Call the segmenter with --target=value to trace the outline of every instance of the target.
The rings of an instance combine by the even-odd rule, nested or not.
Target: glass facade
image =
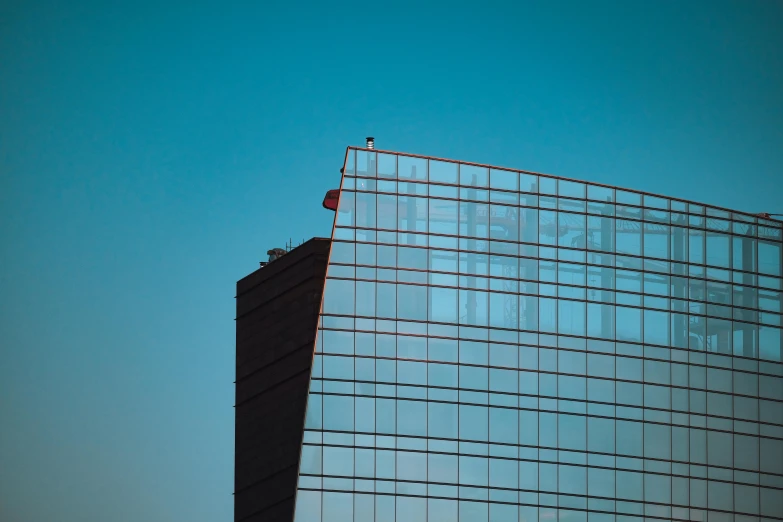
[[[683,520],[741,522],[783,520],[783,367],[781,360],[782,223],[714,207],[532,173],[362,149],[347,150],[311,378],[296,504],[295,522],[479,522]]]

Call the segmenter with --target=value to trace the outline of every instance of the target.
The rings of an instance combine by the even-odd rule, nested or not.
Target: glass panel
[[[642,236],[641,223],[634,221],[622,219],[615,220],[616,227],[615,242],[615,251],[618,253],[642,256]]]
[[[398,294],[397,297],[397,319],[412,320],[427,321],[427,287],[423,286],[407,285],[397,285]]]
[[[779,514],[781,399],[781,232],[770,223],[758,230],[755,218],[657,197],[532,174],[351,149],[345,170],[361,174],[344,182],[326,285],[305,421],[308,430],[302,451],[300,488],[324,488],[329,493],[316,497],[301,489],[299,497],[319,503],[315,508],[297,503],[296,520],[447,521],[462,520],[640,520],[644,519],[749,520]]]
[[[759,355],[761,359],[778,362],[783,362],[783,357],[781,353],[781,330],[782,329],[770,326],[759,326]]]
[[[487,187],[489,180],[489,173],[487,168],[474,166],[473,165],[459,164],[459,177],[460,185],[476,187]]]
[[[419,180],[427,180],[427,161],[426,159],[400,155],[397,160],[398,179]]]
[[[433,182],[453,184],[458,184],[458,164],[453,162],[446,162],[433,160],[429,160],[429,179]]]
[[[427,499],[412,497],[399,496],[395,498],[397,502],[396,509],[396,514],[397,520],[401,520],[413,522],[426,522],[427,518]]]
[[[379,153],[377,155],[377,164],[378,178],[396,178],[397,163],[397,159],[396,155]]]
[[[353,397],[332,395],[323,395],[323,425],[325,430],[346,431],[351,431],[354,427],[354,415],[353,408],[354,404]]]
[[[429,232],[435,234],[458,235],[459,231],[460,217],[458,202],[450,200],[430,199],[429,204]]]
[[[323,309],[324,313],[352,315],[354,311],[354,282],[349,280],[328,279],[325,286],[324,295],[324,302]]]
[[[586,224],[586,217],[582,215],[562,212],[558,212],[558,245],[567,247],[583,249],[587,247],[587,237],[585,228]]]
[[[397,204],[398,206],[397,196],[384,194],[378,194],[377,199],[377,224],[378,228],[395,230],[397,227]]]
[[[458,500],[449,500],[443,499],[431,498],[427,500],[428,504],[428,515],[427,522],[453,522],[458,520]]]
[[[730,236],[726,234],[722,234],[714,232],[707,232],[706,239],[706,249],[707,253],[706,260],[706,264],[728,268],[730,265]]]
[[[538,182],[539,184],[538,191],[543,194],[557,195],[557,180],[554,178],[539,176]]]
[[[295,522],[321,522],[321,497],[322,493],[318,491],[299,490],[296,495]]]
[[[399,204],[398,211],[399,220],[397,228],[400,231],[427,233],[428,211],[428,203],[426,198],[418,197],[404,197],[400,196],[398,199]],[[412,245],[412,238],[409,239]]]
[[[513,191],[517,191],[519,187],[519,176],[517,172],[497,169],[490,169],[489,186],[494,189],[497,189]]]
[[[527,173],[520,173],[519,178],[519,189],[521,192],[532,193],[538,193],[538,177],[535,175]]]
[[[758,241],[758,253],[759,273],[781,276],[781,270],[783,266],[781,263],[781,244],[767,241]]]

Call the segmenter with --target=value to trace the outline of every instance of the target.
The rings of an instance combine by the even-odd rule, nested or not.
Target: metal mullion
[[[586,187],[591,186],[616,190],[621,190],[628,193],[665,199],[671,204],[671,202],[685,203],[691,205],[696,205],[704,208],[704,212],[702,215],[706,218],[708,209],[714,210],[720,212],[728,212],[730,217],[732,213],[751,218],[754,223],[758,221],[758,216],[754,214],[712,205],[686,200],[679,198],[650,193],[633,189],[574,179],[560,176],[504,167],[450,159],[387,150],[373,149],[369,149],[361,147],[349,146],[348,149],[371,152],[390,154],[423,159],[431,161],[437,161],[461,165],[473,166],[490,169],[503,170],[518,173],[530,174],[538,177],[584,184]],[[766,220],[773,223],[779,221],[774,219]]]
[[[653,462],[677,464],[691,464],[691,462],[671,459],[665,459],[642,457],[631,457],[621,456],[621,458],[635,458]],[[305,443],[311,446],[359,448],[356,444],[319,443],[321,444]],[[621,469],[631,471],[640,471],[629,468],[623,468],[587,464],[570,463],[569,465],[585,467],[593,467],[601,469]],[[446,451],[436,451],[415,449],[405,450],[417,453],[428,453],[443,455],[456,455],[459,454]],[[536,460],[514,457],[495,456],[494,458],[511,461],[526,462],[538,462]],[[350,435],[354,432],[341,430],[307,430],[315,432]],[[580,453],[613,457],[616,453],[585,451]],[[694,475],[676,475],[672,473],[652,471],[648,473],[666,476],[681,476],[690,477]],[[536,446],[522,445],[527,448],[552,449],[548,446],[542,446],[539,442]],[[723,466],[712,466],[724,470],[731,470],[735,469],[744,470],[744,468],[739,468]],[[725,483],[735,483],[734,479],[709,479]],[[440,441],[457,442],[461,439],[436,438]],[[496,443],[503,446],[512,447],[516,445],[508,443]],[[613,419],[612,417],[596,416],[587,416],[596,418]],[[773,489],[783,490],[783,488],[772,486],[764,486]],[[711,430],[723,433],[735,433],[730,431]],[[422,436],[413,436],[409,438],[428,439]],[[477,444],[483,444],[483,441],[466,441]],[[327,477],[340,478],[344,477],[332,475],[326,475]],[[749,484],[746,482],[737,482],[741,484]],[[581,414],[573,414],[579,416],[586,416]],[[422,482],[420,481],[408,481],[412,482]],[[703,477],[693,476],[697,478]],[[661,423],[656,424],[665,425]]]
[[[564,334],[565,337],[575,338],[580,339],[616,342],[611,340],[585,336],[576,336],[568,334]],[[699,352],[698,350],[682,349],[664,346],[664,348],[668,348],[674,350],[689,352]],[[623,343],[636,346],[641,346],[645,344],[641,342],[623,341]],[[448,337],[432,336],[432,338],[451,339],[462,339],[459,337]],[[362,330],[362,332],[373,332],[383,334],[388,334],[388,332],[380,331],[377,330],[369,331]],[[406,336],[419,337],[426,337],[422,334],[406,334]],[[348,331],[350,330],[332,329],[328,328],[325,330],[334,331]],[[342,317],[351,317],[349,316],[340,316],[336,314],[328,314],[329,316]],[[730,354],[717,354],[720,355],[734,357],[740,357]],[[430,323],[423,321],[411,321],[409,322],[424,323]],[[509,343],[498,341],[499,344],[509,345]],[[437,324],[448,324],[455,326],[450,323],[434,323]],[[641,307],[628,306],[637,309]],[[630,355],[626,357],[637,357]],[[473,340],[471,339],[465,338],[465,340]],[[741,359],[747,359],[749,358],[743,357]],[[757,360],[752,358],[748,360]],[[651,345],[654,346],[662,346],[660,345]],[[685,363],[689,365],[693,363]],[[712,316],[704,316],[707,317],[714,317]],[[758,372],[760,374],[767,375],[762,373]]]
[[[389,284],[452,289],[460,290],[465,289],[471,290],[471,287],[465,287],[449,285],[435,285],[424,283],[402,282],[395,282],[383,280],[357,279],[342,277],[330,277],[329,279],[352,281],[350,280],[373,282]],[[642,298],[647,296],[656,298],[667,299],[667,297],[656,294],[649,294],[642,292],[613,290],[613,292],[638,296]],[[555,297],[555,299],[577,302],[588,303],[599,302],[587,299],[579,299],[567,297]],[[637,309],[668,311],[665,309],[647,307],[643,304],[639,305],[629,305],[623,304],[622,306]],[[576,285],[554,283],[555,286],[560,286],[577,289],[589,289],[592,287],[584,287]],[[514,295],[513,292],[492,291],[480,289],[474,289],[479,292]],[[705,305],[709,302],[689,299],[681,300],[691,304]],[[734,318],[728,318],[716,315],[710,315],[705,312],[704,317],[708,317],[730,321]],[[765,310],[731,306],[732,309],[737,309],[763,312]],[[742,321],[750,324],[765,325],[759,321]],[[407,322],[416,322],[421,323],[430,321],[416,320],[404,320]],[[519,293],[518,295],[522,295],[539,296],[540,294]],[[411,272],[423,273],[426,271],[420,270],[410,270]],[[444,272],[434,272],[441,274],[451,275],[450,273]],[[513,330],[507,328],[497,327],[492,327],[507,330]],[[327,315],[340,316],[340,314],[325,314]],[[567,334],[563,334],[567,336],[574,337],[573,335]],[[479,325],[478,328],[486,328]],[[617,304],[615,303],[603,303],[606,304]]]
[[[698,277],[687,274],[674,274],[671,269],[665,272],[659,272],[648,270],[633,270],[638,272],[667,275],[676,275],[690,279],[718,282],[728,284],[734,284],[732,279],[727,281],[709,278],[706,275],[706,269],[712,269],[743,274],[748,274],[757,277],[761,275],[757,272],[739,270],[700,263],[694,263],[675,261],[658,258],[647,258],[642,255],[623,253],[619,253],[614,250],[610,252],[603,252],[599,253],[625,257],[642,261],[648,259],[671,264],[676,263],[705,269],[705,276]],[[423,250],[440,250],[452,252],[472,252],[489,255],[513,258],[512,257],[543,260],[552,260],[548,258],[525,256],[514,256],[501,253],[493,253],[476,250],[465,250],[446,248],[421,247],[415,244],[414,248],[419,248]],[[333,241],[358,244],[389,246],[408,246],[396,242],[392,244],[387,243],[341,240]],[[432,234],[428,233],[423,235],[451,238],[467,238],[467,236],[456,235]],[[566,261],[575,264],[608,267],[617,269],[617,265],[595,265],[586,262],[572,261]],[[555,245],[551,248],[563,249],[568,251],[583,252],[594,252],[590,250],[574,249]],[[360,228],[364,230],[372,230],[378,232],[399,232],[392,229],[370,229]],[[512,244],[522,245],[526,243],[501,240],[492,240]],[[757,285],[742,285],[757,289],[771,289]],[[342,226],[338,228],[353,229],[359,229],[359,227],[348,227]],[[776,276],[764,276],[776,279],[782,279]],[[369,266],[367,265],[355,265],[358,266]],[[615,228],[614,233],[618,233]]]

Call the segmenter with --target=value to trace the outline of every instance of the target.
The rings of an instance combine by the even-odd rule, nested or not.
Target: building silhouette
[[[312,240],[264,266],[237,284],[236,521],[478,522],[686,520],[740,522],[783,520],[783,382],[781,313],[783,229],[780,220],[618,188],[509,169],[367,149],[347,149],[331,240]]]

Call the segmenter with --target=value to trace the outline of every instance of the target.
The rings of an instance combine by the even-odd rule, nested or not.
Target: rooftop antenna
[[[372,137],[367,137],[366,140],[366,148],[369,149],[374,149],[374,138]]]

